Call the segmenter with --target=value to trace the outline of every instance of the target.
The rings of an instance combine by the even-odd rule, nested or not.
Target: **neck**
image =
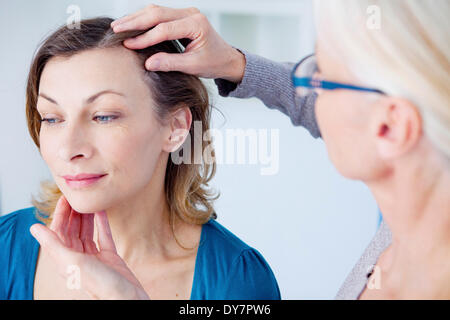
[[[113,237],[118,253],[129,265],[140,264],[145,258],[148,262],[149,257],[155,260],[161,259],[168,256],[175,248],[176,244],[173,237],[172,228],[169,222],[169,209],[164,190],[165,165],[156,170],[149,183],[141,192],[137,194],[130,200],[122,202],[115,206],[106,210]]]
[[[444,247],[449,253],[450,243],[450,199],[449,195],[450,185],[450,174],[448,170],[438,157],[424,157],[419,161],[405,160],[398,163],[387,175],[375,182],[367,183],[375,197],[383,214],[383,218],[390,228],[392,233],[392,251],[417,257],[422,261],[426,262],[427,257],[445,252]]]

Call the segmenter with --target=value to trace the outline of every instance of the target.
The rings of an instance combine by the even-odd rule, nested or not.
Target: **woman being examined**
[[[60,28],[45,40],[35,55],[28,78],[26,111],[29,131],[55,181],[42,184],[41,199],[33,201],[34,207],[19,210],[0,218],[0,299],[281,299],[276,280],[269,266],[259,252],[247,245],[216,221],[212,202],[216,197],[208,185],[215,172],[212,147],[202,140],[199,150],[195,150],[195,137],[206,135],[209,128],[210,108],[207,90],[197,77],[177,72],[149,72],[144,67],[145,59],[158,52],[179,53],[175,42],[166,41],[142,50],[129,50],[121,44],[125,38],[138,35],[139,30],[115,35],[110,26],[112,18],[97,18],[81,21],[79,29]],[[211,158],[194,160],[195,153],[206,154],[208,150]],[[179,154],[185,161],[175,164],[170,154]],[[201,132],[193,132],[195,120],[201,124]]]
[[[139,36],[124,42],[125,47],[136,49],[157,43],[163,39],[190,38],[192,42],[181,55],[160,53],[149,58],[145,65],[149,70],[168,71],[178,70],[203,77],[216,78],[220,94],[243,98],[258,97],[269,107],[278,109],[289,116],[294,124],[306,127],[314,137],[322,136],[330,159],[342,175],[348,178],[363,181],[371,190],[383,215],[382,226],[336,295],[340,299],[374,298],[395,299],[450,299],[450,58],[448,18],[450,2],[446,0],[425,1],[421,0],[355,0],[339,1],[316,0],[315,5],[317,40],[316,53],[304,59],[295,67],[291,64],[281,64],[246,53],[242,54],[223,41],[200,12],[194,8],[179,10],[151,5],[138,12],[115,21],[112,26],[115,32],[122,32],[132,28],[154,28]]]

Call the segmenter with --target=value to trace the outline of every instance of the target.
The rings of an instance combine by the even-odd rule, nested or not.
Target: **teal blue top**
[[[190,299],[195,300],[272,300],[281,298],[278,284],[270,267],[258,251],[250,247],[215,220],[211,220],[202,226],[200,245],[197,253],[193,284]],[[0,217],[0,300],[12,299],[17,300],[33,300],[33,294],[35,270],[40,245],[28,230],[32,224],[41,222],[36,218],[36,207],[29,207]]]

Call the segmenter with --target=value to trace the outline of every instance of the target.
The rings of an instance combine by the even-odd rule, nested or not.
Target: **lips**
[[[83,173],[73,176],[69,175],[63,176],[64,179],[69,180],[74,180],[76,181],[89,179],[98,178],[107,174],[89,174]]]
[[[67,175],[62,177],[65,179],[66,183],[69,187],[77,189],[86,187],[90,186],[94,184],[105,176],[107,175],[105,174],[80,174],[73,176]]]

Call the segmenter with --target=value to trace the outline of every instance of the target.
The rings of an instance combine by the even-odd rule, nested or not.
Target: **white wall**
[[[216,106],[226,118],[214,110],[213,126],[223,132],[227,129],[278,129],[280,140],[280,165],[278,175],[262,176],[258,165],[219,165],[214,185],[222,194],[216,205],[219,221],[242,239],[259,250],[273,268],[284,299],[326,299],[333,298],[343,280],[375,232],[378,218],[376,204],[367,188],[361,183],[341,178],[329,161],[323,141],[313,139],[305,129],[293,126],[285,115],[266,108],[257,99],[243,100],[218,97],[216,88],[208,81]],[[36,192],[40,180],[50,178],[49,172],[27,132],[25,117],[25,87],[28,68],[35,49],[44,36],[67,20],[66,8],[71,4],[79,5],[83,18],[99,15],[120,16],[143,6],[148,1],[54,1],[50,0],[34,1],[0,1],[0,36],[2,40],[0,54],[0,109],[3,118],[0,125],[0,215],[30,206],[30,194]],[[310,1],[284,1],[250,0],[234,1],[204,0],[200,1],[153,1],[176,7],[197,6],[207,14],[221,35],[233,45],[278,61],[295,61],[313,50],[314,34]]]

